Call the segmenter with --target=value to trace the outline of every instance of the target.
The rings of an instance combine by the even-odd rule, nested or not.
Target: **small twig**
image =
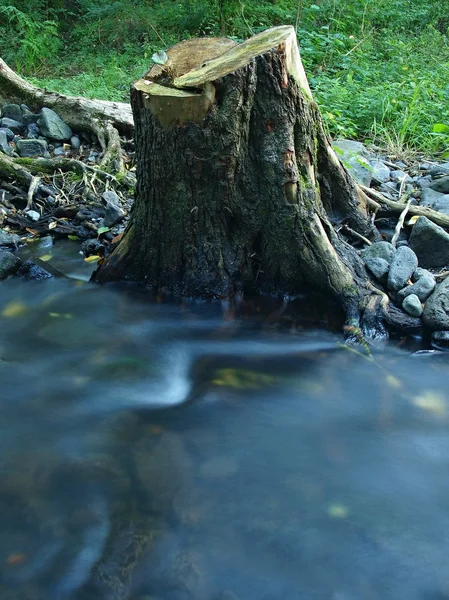
[[[366,244],[368,245],[372,245],[372,242],[368,239],[345,224],[341,227],[344,229],[350,234],[354,237],[362,241]]]
[[[412,198],[409,198],[406,205],[404,209],[400,215],[396,226],[394,234],[391,240],[391,244],[395,247],[404,223],[405,218],[409,210],[411,204]]]
[[[31,210],[33,206],[33,197],[36,190],[41,180],[41,178],[36,176],[33,176],[30,183],[29,189],[28,189],[26,210]]]

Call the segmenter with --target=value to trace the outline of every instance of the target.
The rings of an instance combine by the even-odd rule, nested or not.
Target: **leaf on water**
[[[110,228],[108,227],[100,227],[97,232],[98,235],[100,235],[104,233],[106,233],[110,231]]]
[[[124,232],[117,234],[113,239],[112,238],[111,244],[115,244],[119,242],[123,238]]]
[[[332,504],[328,506],[327,511],[328,515],[333,518],[340,518],[338,519],[346,518],[349,514],[349,509],[345,506],[341,504]]]
[[[77,241],[79,239],[78,236],[74,235],[68,235],[68,237],[67,235],[68,239],[75,241]]]
[[[11,301],[6,305],[1,314],[5,317],[10,318],[14,318],[22,316],[28,311],[27,306],[20,301]]]
[[[273,384],[276,378],[266,374],[254,371],[239,369],[226,368],[217,370],[215,378],[211,382],[216,385],[230,387],[236,389],[256,389],[266,385]]]
[[[412,399],[412,403],[416,406],[432,414],[437,417],[441,417],[445,416],[446,412],[446,403],[445,399],[441,393],[432,390],[428,390]]]
[[[48,261],[52,258],[52,254],[47,254],[37,257],[42,261],[46,262]]]
[[[386,378],[386,381],[387,385],[395,389],[400,389],[402,386],[402,382],[396,377],[390,374],[388,374]]]
[[[86,262],[96,262],[100,260],[102,258],[98,255],[92,255],[87,257],[83,260]]]
[[[48,313],[50,317],[55,318],[60,318],[62,314],[54,312],[50,312]]]
[[[24,562],[26,558],[26,555],[22,553],[13,553],[8,556],[6,560],[6,564],[9,566],[13,566],[18,565]]]

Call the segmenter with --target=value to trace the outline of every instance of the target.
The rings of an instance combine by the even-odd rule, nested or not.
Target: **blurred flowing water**
[[[341,337],[324,329],[278,326],[262,315],[236,314],[226,305],[202,303],[164,304],[151,301],[143,290],[101,288],[79,281],[57,280],[42,282],[3,282],[0,297],[0,471],[0,598],[19,600],[324,600],[434,600],[449,598],[449,498],[448,363],[446,353],[413,354],[384,345],[370,358],[343,346]]]

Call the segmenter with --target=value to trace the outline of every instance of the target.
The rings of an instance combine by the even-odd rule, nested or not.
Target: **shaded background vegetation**
[[[302,57],[313,90],[331,135],[374,141],[397,153],[409,148],[431,152],[447,152],[449,145],[449,3],[441,0],[364,0],[178,0],[0,0],[0,55],[17,71],[42,86],[63,92],[113,100],[128,100],[130,82],[138,78],[148,69],[154,51],[164,49],[184,38],[207,35],[227,35],[239,40],[270,26],[288,24],[296,26]]]

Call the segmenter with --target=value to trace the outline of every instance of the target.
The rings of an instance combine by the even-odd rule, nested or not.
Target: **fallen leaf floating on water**
[[[438,417],[442,417],[446,415],[446,402],[443,396],[439,393],[432,390],[428,390],[422,394],[417,396],[412,399],[412,403],[416,406]]]
[[[42,261],[46,262],[52,259],[52,254],[46,254],[38,257],[41,261]]]
[[[25,304],[20,301],[11,301],[6,305],[1,314],[7,318],[14,318],[22,316],[27,312],[27,308]]]
[[[272,384],[276,381],[275,377],[254,371],[239,369],[226,368],[228,369],[218,369],[212,382],[213,384],[238,389],[256,389],[266,385]]]
[[[10,555],[9,555],[6,560],[6,564],[9,566],[15,566],[21,564],[25,561],[26,557],[26,555],[22,553],[14,553]]]
[[[95,262],[99,261],[101,257],[98,255],[92,255],[87,257],[83,260],[86,262]]]
[[[402,387],[402,382],[396,377],[390,374],[388,374],[386,378],[386,384],[395,389],[398,389]]]
[[[328,506],[327,511],[328,515],[333,518],[337,518],[341,519],[347,517],[349,513],[349,509],[345,506],[341,504],[332,504]]]

